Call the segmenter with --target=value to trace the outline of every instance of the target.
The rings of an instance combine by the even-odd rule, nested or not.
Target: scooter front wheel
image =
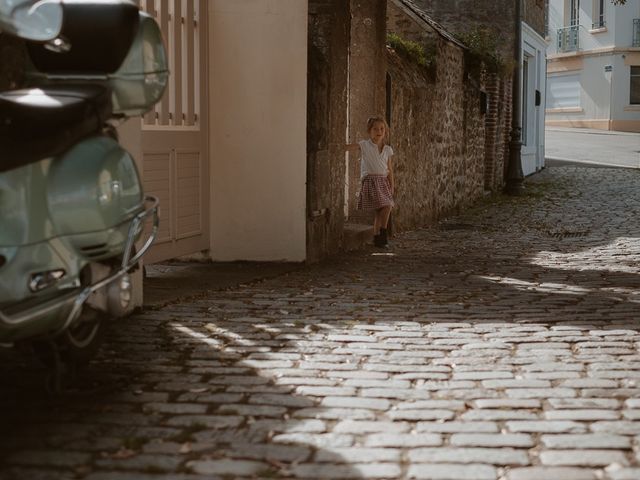
[[[52,367],[56,364],[55,349],[61,361],[70,366],[82,366],[87,364],[97,353],[105,337],[108,323],[107,315],[84,305],[79,319],[71,326],[51,342],[44,342],[38,341],[33,344],[34,351],[39,360],[46,366]]]
[[[87,364],[96,354],[104,339],[108,322],[106,320],[105,315],[99,313],[94,310],[92,313],[96,313],[97,318],[89,320],[84,320],[82,318],[63,333],[59,341],[60,349],[62,360],[68,363],[72,363],[79,366]],[[85,304],[83,310],[89,309]]]

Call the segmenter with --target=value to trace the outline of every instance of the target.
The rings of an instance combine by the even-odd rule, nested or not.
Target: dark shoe
[[[380,244],[379,246],[387,248],[388,246],[388,240],[387,229],[381,227],[379,236],[380,238]]]
[[[373,240],[373,242],[374,246],[379,247],[383,247],[382,239],[381,235],[377,234],[379,235],[374,235]]]

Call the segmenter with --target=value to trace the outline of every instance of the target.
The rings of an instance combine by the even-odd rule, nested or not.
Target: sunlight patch
[[[477,278],[490,281],[497,284],[506,285],[521,291],[527,291],[543,293],[551,293],[573,295],[583,295],[594,292],[594,289],[559,283],[544,282],[540,283],[527,281],[519,279],[507,277],[487,276],[478,276]]]
[[[531,264],[542,267],[563,270],[571,270],[578,271],[589,270],[628,273],[640,273],[640,239],[633,237],[618,237],[611,244],[597,246],[583,251],[568,253],[545,251],[540,252],[531,259]]]
[[[191,337],[199,340],[204,343],[208,345],[213,346],[218,348],[223,346],[222,342],[207,335],[193,330],[183,325],[176,323],[172,323],[170,326],[179,332],[187,335]]]

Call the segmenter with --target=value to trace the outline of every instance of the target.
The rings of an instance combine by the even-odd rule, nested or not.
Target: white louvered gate
[[[138,0],[141,9],[154,16],[161,28],[167,49],[170,72],[170,80],[165,94],[154,110],[144,117],[142,131],[143,169],[143,182],[146,193],[156,195],[160,200],[160,232],[155,244],[145,258],[146,263],[152,263],[209,249],[209,162],[207,134],[208,123],[207,88],[207,0]]]

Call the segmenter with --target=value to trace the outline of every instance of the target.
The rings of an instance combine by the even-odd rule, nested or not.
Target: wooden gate
[[[160,232],[155,244],[145,259],[146,263],[152,263],[209,249],[209,162],[207,134],[208,125],[207,66],[207,0],[139,0],[140,7],[155,18],[160,26],[166,43],[170,72],[170,80],[164,96],[155,109],[145,116],[142,127],[143,181],[145,192],[160,197]]]

